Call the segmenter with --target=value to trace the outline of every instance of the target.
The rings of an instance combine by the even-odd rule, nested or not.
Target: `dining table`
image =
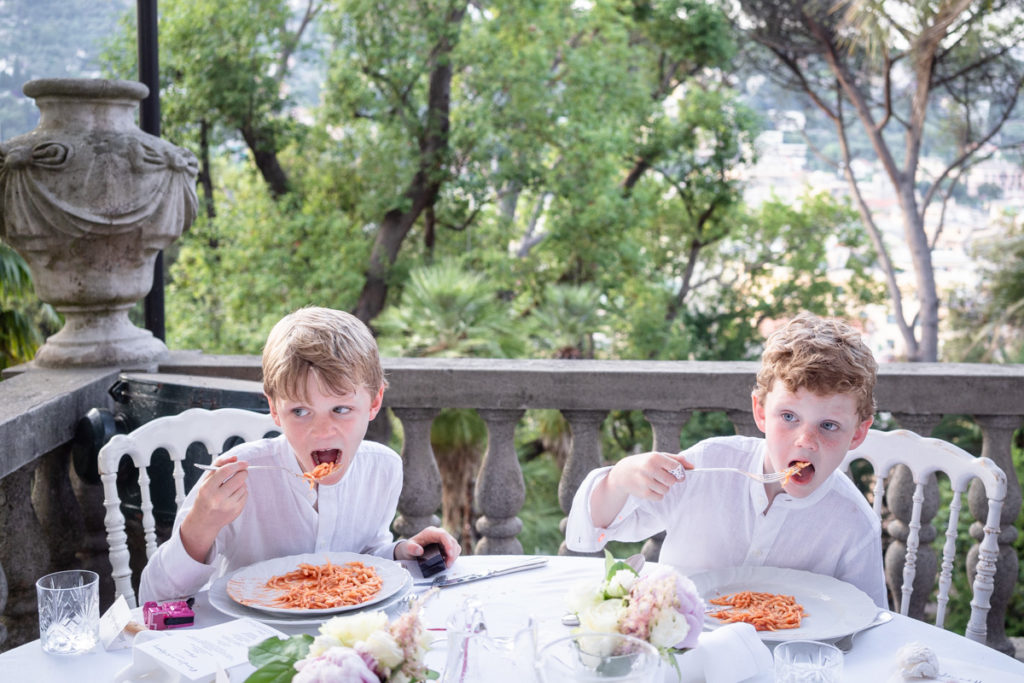
[[[536,647],[573,632],[567,597],[583,583],[599,583],[605,575],[605,558],[587,556],[463,555],[442,576],[457,577],[510,568],[535,559],[544,559],[533,568],[440,588],[431,592],[415,563],[402,563],[414,580],[403,588],[411,595],[424,595],[422,618],[427,629],[439,639],[427,662],[435,671],[445,666],[444,646],[445,626],[473,600],[485,605],[502,604],[528,613],[536,623]],[[954,632],[896,613],[888,622],[858,633],[844,656],[842,679],[851,683],[900,681],[900,649],[912,643],[929,649],[938,659],[940,681],[960,683],[999,683],[1024,680],[1024,663]],[[0,681],[48,682],[133,680],[122,675],[133,665],[132,647],[108,650],[98,643],[91,651],[76,655],[54,655],[43,652],[38,639],[0,654]],[[215,583],[195,596],[193,630],[215,626],[249,616],[224,600],[223,586]],[[700,645],[715,629],[707,624],[696,647],[675,655],[678,673],[667,666],[663,680],[693,683],[706,680]],[[330,617],[319,616],[299,623],[277,619],[267,614],[268,625],[284,634],[317,634],[319,623]],[[255,668],[246,662],[226,670],[226,678],[234,683],[244,681]],[[408,607],[406,598],[378,606],[393,617]],[[745,680],[755,683],[774,681],[772,670],[763,667]],[[503,673],[498,671],[484,683],[503,680]],[[768,650],[774,646],[770,636],[760,635]],[[657,570],[657,563],[647,563],[642,571]],[[729,653],[718,651],[717,656],[729,657]]]

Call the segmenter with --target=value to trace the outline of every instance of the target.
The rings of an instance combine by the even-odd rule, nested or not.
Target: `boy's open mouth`
[[[793,467],[799,465],[805,465],[792,475],[790,479],[795,483],[802,484],[809,482],[812,478],[815,470],[814,465],[806,461],[794,460],[789,463],[789,467]]]
[[[341,453],[341,449],[324,449],[313,451],[311,454],[314,466],[326,463],[334,463],[340,459]]]

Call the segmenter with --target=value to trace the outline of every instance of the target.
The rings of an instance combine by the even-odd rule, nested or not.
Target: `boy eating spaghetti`
[[[363,440],[369,423],[380,411],[386,382],[374,338],[362,322],[345,312],[308,306],[286,316],[272,328],[262,353],[263,381],[271,416],[283,433],[278,437],[240,444],[214,462],[220,469],[209,472],[191,490],[177,514],[171,535],[148,562],[141,576],[140,601],[161,600],[192,595],[216,578],[257,562],[278,557],[331,551],[364,553],[399,560],[415,559],[429,543],[441,543],[449,567],[459,554],[460,546],[448,532],[430,526],[407,540],[394,541],[390,532],[403,482],[401,457],[385,445]],[[291,471],[246,472],[250,465],[280,465]]]
[[[802,314],[768,337],[752,396],[753,417],[764,438],[737,436],[709,438],[678,454],[655,452],[633,455],[590,473],[575,494],[566,531],[566,542],[571,551],[596,552],[610,540],[637,541],[666,531],[659,560],[686,573],[736,566],[768,566],[797,569],[833,576],[862,589],[879,607],[888,607],[881,549],[880,521],[856,486],[838,469],[847,452],[862,443],[873,420],[877,364],[857,332],[844,322]],[[685,472],[696,467],[732,467],[755,473],[790,472],[781,482],[761,483],[732,472]]]

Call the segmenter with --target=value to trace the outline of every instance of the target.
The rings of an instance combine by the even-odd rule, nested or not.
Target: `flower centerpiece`
[[[666,566],[641,575],[642,559],[626,561],[617,559],[605,550],[605,575],[602,581],[577,584],[569,594],[569,607],[579,619],[580,630],[604,633],[620,633],[633,636],[650,643],[679,671],[673,653],[696,647],[704,617],[704,603],[691,580]]]
[[[438,678],[437,673],[426,668],[424,657],[429,647],[429,637],[420,618],[422,603],[432,592],[411,601],[409,610],[391,622],[383,611],[364,612],[332,618],[322,624],[316,637],[305,634],[283,639],[272,637],[249,649],[249,662],[258,669],[246,679],[246,683],[419,683]]]

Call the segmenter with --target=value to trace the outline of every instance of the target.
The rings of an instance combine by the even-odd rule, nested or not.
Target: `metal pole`
[[[138,73],[139,81],[148,86],[150,95],[140,103],[139,123],[142,131],[160,137],[160,100],[158,46],[158,23],[157,0],[137,0],[137,35]],[[145,326],[157,339],[165,340],[165,322],[163,268],[163,251],[158,253],[155,261],[152,286],[144,301]]]

